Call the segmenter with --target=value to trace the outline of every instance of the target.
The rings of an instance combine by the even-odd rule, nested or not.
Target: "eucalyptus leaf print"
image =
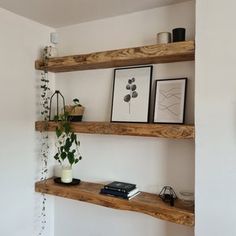
[[[128,79],[128,82],[126,86],[126,90],[128,90],[128,94],[125,95],[123,101],[124,99],[124,102],[128,103],[129,114],[131,114],[131,103],[132,99],[137,98],[138,96],[137,90],[136,92],[137,87],[135,83],[135,78],[133,77],[132,79]]]

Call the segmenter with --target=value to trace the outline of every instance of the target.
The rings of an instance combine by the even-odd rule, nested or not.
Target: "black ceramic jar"
[[[186,32],[185,28],[176,28],[172,30],[173,40],[173,42],[176,42],[185,41],[185,32]]]

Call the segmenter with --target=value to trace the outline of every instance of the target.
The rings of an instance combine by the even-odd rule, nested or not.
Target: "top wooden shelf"
[[[152,64],[165,63],[185,61],[189,61],[194,60],[195,54],[195,48],[194,41],[186,41],[182,42],[173,43],[165,44],[159,44],[137,47],[114,50],[77,55],[60,57],[50,58],[46,67],[42,60],[37,60],[35,63],[35,69],[42,70],[46,69],[51,72],[65,72],[83,70],[97,69],[117,67],[139,65]]]

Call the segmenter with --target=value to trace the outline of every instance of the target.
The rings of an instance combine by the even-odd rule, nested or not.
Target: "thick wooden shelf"
[[[132,123],[121,123],[99,122],[71,122],[71,126],[74,131],[78,133],[100,134],[117,135],[142,136],[151,137],[155,137],[177,139],[194,139],[194,126],[190,125],[182,125],[160,124],[154,124]],[[35,124],[36,131],[55,131],[58,124],[57,122],[53,122],[37,121]]]
[[[165,63],[185,61],[189,61],[194,60],[195,48],[194,41],[186,41],[182,42],[173,43],[165,44],[158,44],[146,46],[122,49],[85,54],[69,56],[50,58],[48,61],[48,65],[46,68],[42,60],[37,60],[35,63],[35,68],[39,70],[43,70],[47,68],[48,71],[53,72],[65,72],[81,70],[108,68],[126,66],[150,64]]]
[[[35,185],[36,192],[40,192],[57,196],[86,202],[111,208],[126,210],[144,213],[157,218],[175,223],[184,225],[189,226],[194,226],[194,211],[192,207],[191,208],[184,206],[180,200],[177,200],[175,206],[171,207],[170,205],[165,203],[155,194],[148,193],[142,192],[137,196],[130,200],[125,200],[118,198],[99,194],[100,190],[103,186],[102,184],[91,183],[82,181],[80,185],[74,186],[67,186],[54,183],[53,179],[47,179],[49,180],[37,182]]]

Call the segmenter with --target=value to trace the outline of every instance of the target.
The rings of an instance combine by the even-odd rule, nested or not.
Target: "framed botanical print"
[[[114,70],[114,74],[113,91],[112,101],[111,122],[136,122],[147,123],[149,119],[149,109],[150,97],[152,74],[152,66],[143,66],[139,67],[119,68]]]

